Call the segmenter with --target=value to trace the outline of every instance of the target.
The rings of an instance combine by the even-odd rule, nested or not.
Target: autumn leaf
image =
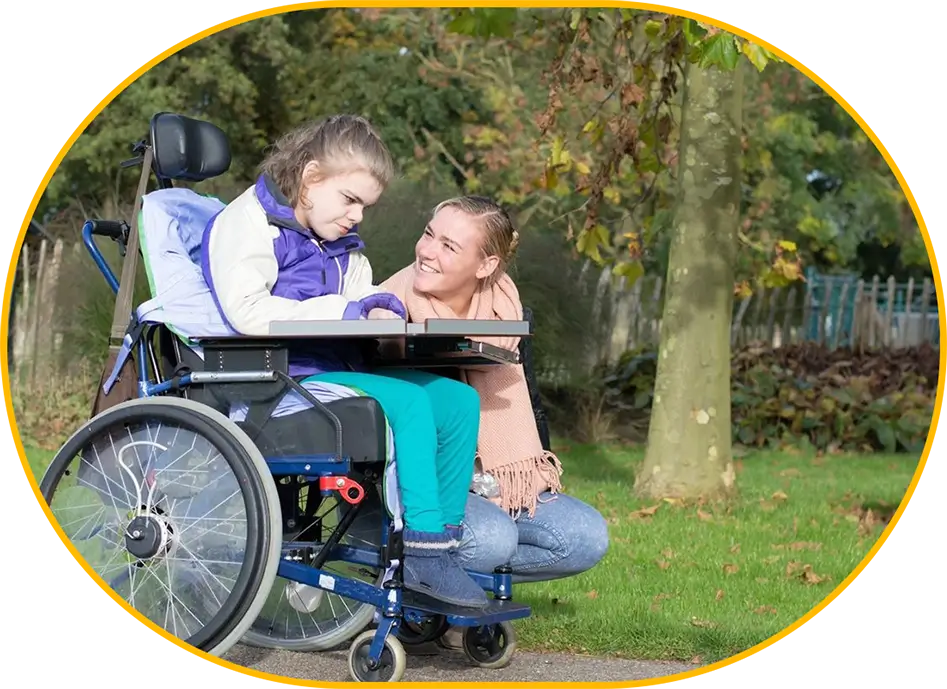
[[[771,496],[773,500],[779,501],[783,501],[788,500],[788,495],[780,490],[775,492]]]
[[[598,596],[597,590],[591,590],[586,594],[589,599],[596,599]]]
[[[740,544],[735,544],[730,548],[730,552],[736,554],[736,553],[740,553],[741,549],[741,548]]]
[[[669,568],[671,564],[667,561],[662,559],[657,559],[655,562],[660,569],[665,570]]]
[[[803,568],[803,571],[799,577],[808,585],[815,585],[827,580],[828,577],[819,575],[815,573],[810,565],[806,564]]]
[[[715,596],[715,599],[719,601],[720,600],[724,598],[725,594],[723,590],[722,589],[718,589]]]
[[[755,614],[760,615],[769,613],[774,615],[777,614],[777,610],[770,606],[762,605],[753,611]]]
[[[801,477],[801,473],[798,469],[794,468],[790,468],[782,471],[779,474],[780,477],[795,478]]]
[[[695,655],[690,661],[691,664],[700,665],[703,661],[702,656],[698,655]]]
[[[703,521],[713,521],[712,515],[706,512],[699,508],[698,507],[697,512],[698,518]]]
[[[633,520],[647,518],[653,516],[660,507],[660,503],[637,510],[630,513],[629,518]]]
[[[789,577],[793,576],[796,571],[800,569],[803,565],[803,563],[796,561],[792,561],[787,564],[786,569],[786,576]]]
[[[661,552],[663,556],[669,559],[673,558],[675,555],[674,551],[669,548],[666,549]]]
[[[783,550],[787,549],[794,551],[806,550],[815,551],[821,550],[823,544],[816,542],[810,542],[799,541],[788,544],[771,544],[772,549]]]
[[[702,620],[692,616],[691,620],[691,624],[696,627],[707,628],[712,628],[718,626],[714,622],[706,620]]]
[[[645,96],[644,90],[639,85],[632,83],[625,84],[621,90],[621,107],[625,109],[642,102]]]
[[[773,555],[763,559],[763,564],[768,565],[774,564],[776,562],[781,558],[777,555]]]
[[[736,573],[739,569],[739,566],[735,564],[731,563],[727,563],[722,566],[724,571],[728,575]]]

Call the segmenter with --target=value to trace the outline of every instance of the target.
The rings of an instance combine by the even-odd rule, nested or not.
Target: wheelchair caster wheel
[[[499,669],[507,666],[511,661],[516,648],[516,637],[515,632],[511,624],[506,621],[495,625],[471,627],[464,630],[463,637],[463,649],[469,660],[479,667],[489,669]]]
[[[354,681],[365,682],[397,682],[401,680],[406,668],[406,654],[400,641],[392,635],[386,637],[380,660],[377,666],[373,668],[369,658],[370,648],[375,635],[375,630],[367,630],[359,635],[351,644],[348,658],[350,675]]]

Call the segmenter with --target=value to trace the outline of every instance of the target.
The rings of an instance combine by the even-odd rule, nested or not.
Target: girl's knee
[[[467,415],[479,417],[481,409],[481,401],[480,396],[476,389],[469,385],[458,381],[453,381],[455,385],[450,393],[454,399],[456,407],[461,410]]]

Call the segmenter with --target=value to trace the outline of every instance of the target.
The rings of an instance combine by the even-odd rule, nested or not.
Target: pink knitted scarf
[[[554,454],[543,449],[536,425],[522,364],[498,365],[462,369],[463,380],[476,389],[481,399],[481,414],[477,459],[483,471],[495,476],[500,486],[502,508],[514,515],[524,507],[533,515],[539,494],[547,490],[553,493],[561,491],[561,464]],[[517,288],[511,279],[505,274],[491,286],[482,288],[475,293],[467,314],[460,316],[437,298],[417,292],[413,287],[416,267],[412,264],[392,276],[380,288],[395,295],[405,304],[411,322],[423,322],[430,318],[459,318],[493,320],[521,320],[523,312]],[[515,350],[519,343],[517,337],[477,338],[503,348]]]

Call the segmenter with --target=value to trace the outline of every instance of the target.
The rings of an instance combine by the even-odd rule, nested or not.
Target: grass
[[[693,660],[704,664],[731,656],[764,641],[805,615],[847,577],[873,546],[911,481],[919,458],[905,455],[831,456],[755,452],[737,462],[740,496],[726,506],[682,506],[633,498],[634,469],[644,456],[641,451],[616,447],[573,446],[559,449],[567,492],[594,505],[608,519],[611,543],[606,558],[590,571],[571,579],[518,586],[516,598],[533,606],[533,616],[517,624],[519,644],[523,649],[568,651],[649,659]]]
[[[611,446],[559,446],[567,492],[595,506],[609,521],[611,549],[599,566],[579,576],[559,581],[519,585],[515,598],[533,606],[533,617],[516,623],[520,648],[538,651],[561,651],[649,659],[690,660],[703,664],[731,656],[764,641],[805,615],[849,575],[871,548],[901,500],[917,466],[917,457],[902,455],[834,456],[759,452],[737,461],[740,496],[727,505],[680,505],[635,499],[632,493],[635,469],[644,456],[640,450]],[[38,481],[54,453],[30,448],[27,457]]]

